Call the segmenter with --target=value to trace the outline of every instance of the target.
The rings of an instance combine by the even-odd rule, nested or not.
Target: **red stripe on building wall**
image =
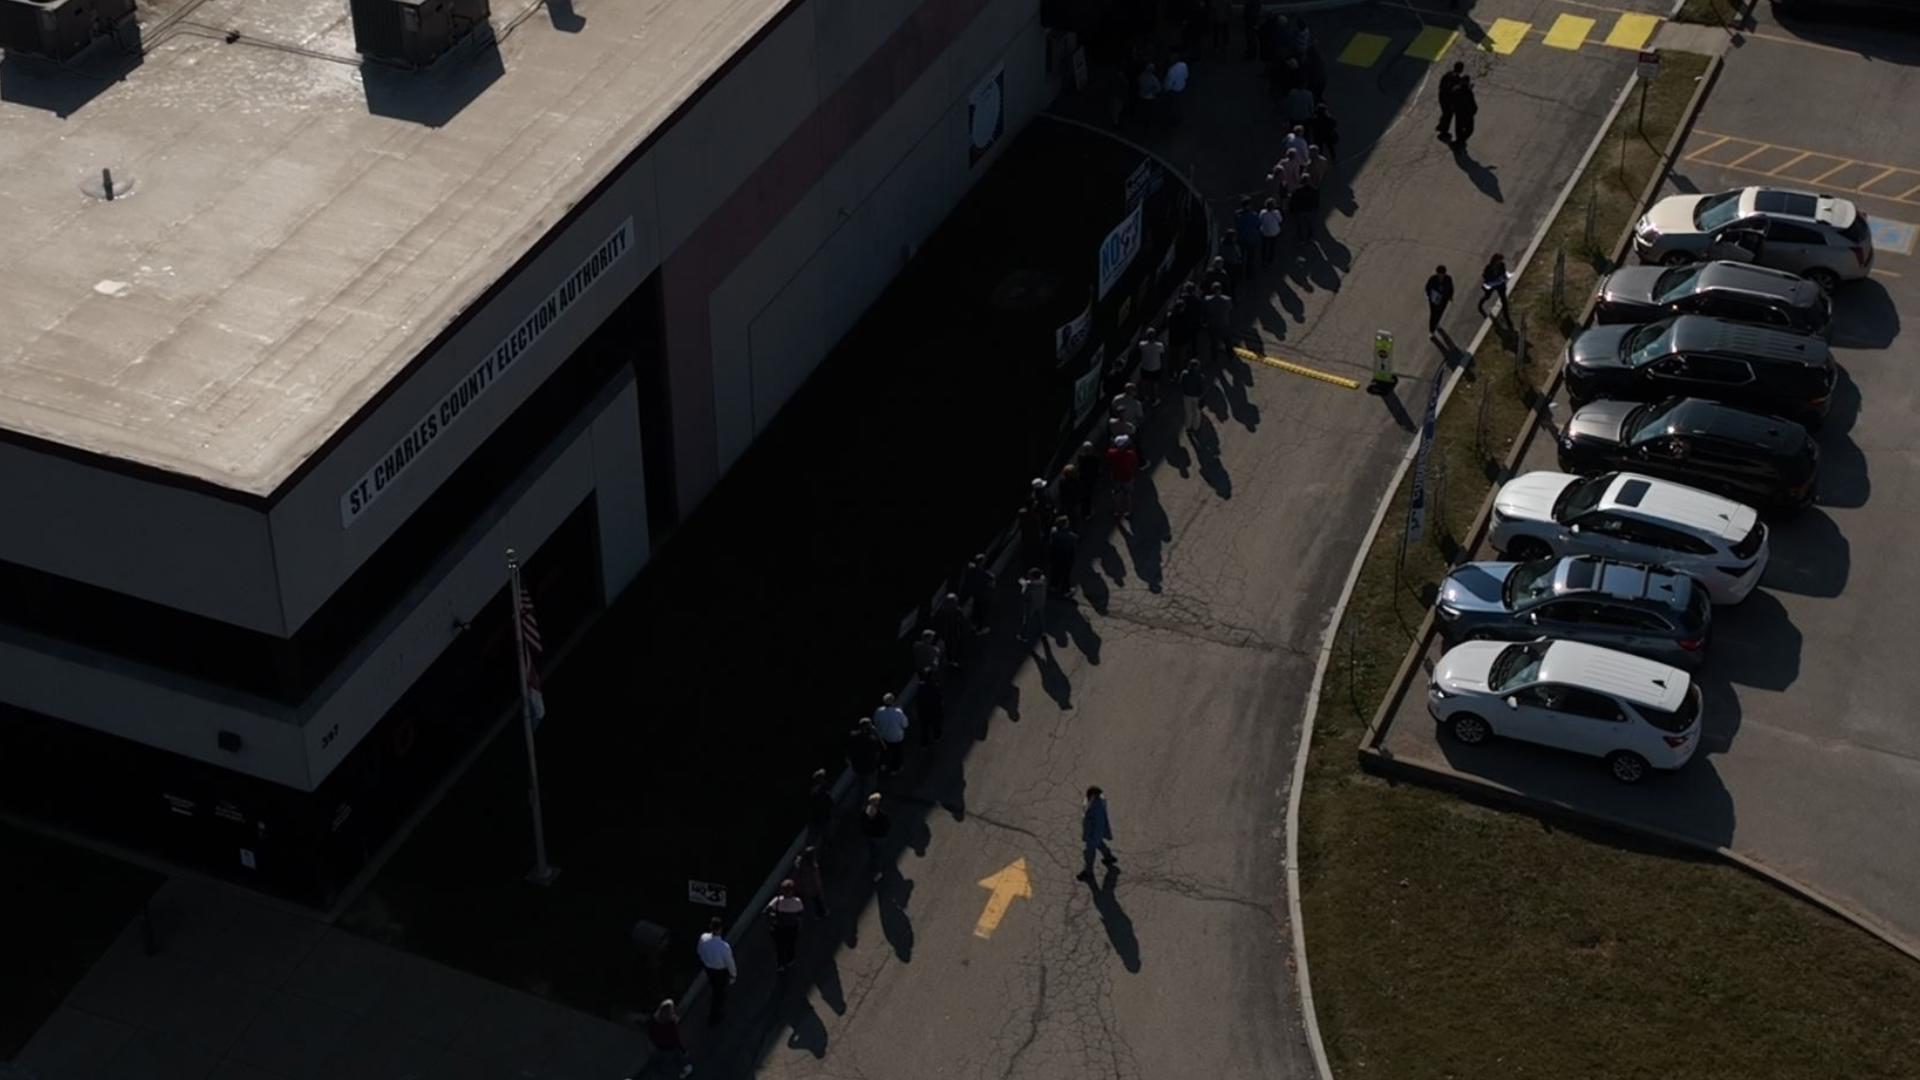
[[[666,343],[673,414],[677,488],[683,513],[713,487],[719,475],[710,314],[711,293],[824,176],[828,169],[894,105],[975,19],[990,0],[925,0],[826,101],[801,123],[665,261],[662,277]]]

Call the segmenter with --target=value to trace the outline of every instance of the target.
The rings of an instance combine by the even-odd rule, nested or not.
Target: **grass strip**
[[[1550,379],[1561,347],[1605,263],[1605,253],[1629,222],[1708,60],[1670,52],[1649,91],[1643,128],[1630,98],[1513,295],[1534,359],[1523,367],[1511,341],[1490,334],[1438,421],[1429,486],[1429,539],[1411,546],[1395,572],[1410,483],[1400,485],[1344,614],[1322,692],[1302,796],[1300,846],[1304,917],[1317,1011],[1335,1073],[1341,1080],[1482,1077],[1909,1077],[1920,1054],[1920,967],[1864,932],[1715,859],[1470,803],[1434,790],[1386,783],[1359,770],[1354,748],[1395,673],[1449,560],[1468,538],[1503,457]],[[1558,253],[1564,253],[1564,285],[1557,300],[1550,287]]]

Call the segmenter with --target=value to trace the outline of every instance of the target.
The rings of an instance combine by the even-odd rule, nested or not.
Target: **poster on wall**
[[[1125,218],[1107,236],[1100,246],[1098,254],[1098,297],[1104,299],[1112,287],[1130,266],[1140,249],[1142,237],[1143,207],[1136,204]]]
[[[1063,362],[1078,354],[1087,337],[1091,325],[1092,307],[1090,302],[1080,315],[1057,328],[1056,333],[1056,360]]]
[[[1005,70],[1003,65],[994,69],[971,93],[968,100],[970,139],[969,164],[974,166],[990,151],[1004,132],[1004,92]]]
[[[1104,345],[1096,352],[1089,370],[1075,382],[1072,426],[1077,427],[1091,416],[1099,398],[1105,360]]]

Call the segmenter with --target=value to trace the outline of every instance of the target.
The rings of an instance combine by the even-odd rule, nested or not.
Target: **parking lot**
[[[1733,49],[1668,182],[1667,193],[1723,190],[1756,183],[1821,190],[1853,199],[1873,228],[1877,251],[1872,277],[1837,290],[1834,351],[1844,372],[1830,417],[1819,433],[1823,453],[1817,504],[1792,519],[1773,523],[1772,557],[1760,589],[1738,607],[1719,609],[1702,684],[1707,704],[1702,752],[1683,770],[1631,788],[1614,783],[1600,764],[1514,744],[1466,748],[1438,738],[1425,709],[1424,674],[1403,698],[1382,748],[1393,756],[1482,778],[1515,790],[1734,850],[1809,885],[1920,947],[1920,762],[1920,613],[1913,500],[1920,495],[1920,338],[1903,332],[1903,321],[1920,319],[1920,136],[1900,133],[1896,102],[1920,101],[1920,35],[1882,29],[1781,26],[1761,4],[1756,27]],[[1522,470],[1555,468],[1550,438],[1532,445]]]

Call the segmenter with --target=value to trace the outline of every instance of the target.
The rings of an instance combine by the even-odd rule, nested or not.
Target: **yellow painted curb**
[[[1258,362],[1302,376],[1350,389],[1356,389],[1360,386],[1357,381],[1314,369],[1288,361],[1263,355],[1242,347],[1234,347],[1234,353],[1244,360]]]

